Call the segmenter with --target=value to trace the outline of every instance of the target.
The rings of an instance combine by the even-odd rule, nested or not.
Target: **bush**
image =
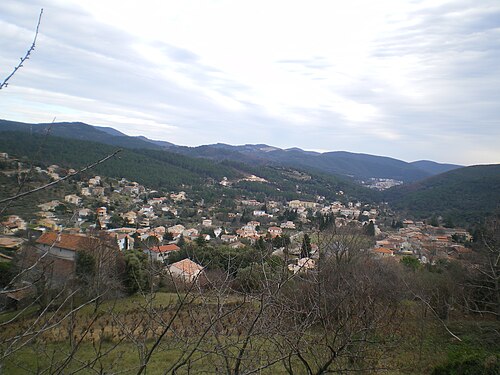
[[[500,362],[498,356],[485,357],[475,356],[459,360],[453,360],[449,361],[445,364],[435,367],[431,375],[495,375],[500,373]]]

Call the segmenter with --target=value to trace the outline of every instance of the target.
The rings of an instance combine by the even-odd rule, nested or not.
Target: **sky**
[[[231,144],[263,143],[283,148],[295,147],[318,151],[346,151],[388,156],[407,161],[424,159],[465,165],[500,163],[500,0],[413,0],[286,1],[272,0],[169,1],[162,0],[1,0],[0,8],[0,80],[8,75],[32,42],[40,8],[44,9],[35,51],[30,58],[0,93],[0,118],[28,122],[78,121],[100,126],[110,126],[129,135],[139,135],[189,146],[221,142]]]

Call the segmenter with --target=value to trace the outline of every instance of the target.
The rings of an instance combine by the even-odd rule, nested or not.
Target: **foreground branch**
[[[34,50],[35,48],[37,38],[39,31],[39,27],[40,25],[43,12],[43,7],[40,11],[40,12],[34,38],[31,47],[29,48],[24,56],[20,58],[20,61],[18,65],[14,67],[14,69],[4,80],[0,85],[0,90],[8,86],[8,82],[14,75],[23,65],[24,62],[29,59],[29,57]]]
[[[123,149],[119,149],[102,159],[81,169],[49,183],[29,191],[25,192],[0,200],[0,204],[16,200],[25,196],[45,189],[55,185],[78,174],[86,171],[104,162],[118,154]]]

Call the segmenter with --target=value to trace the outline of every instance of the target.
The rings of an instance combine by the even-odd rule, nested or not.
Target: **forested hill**
[[[410,185],[396,187],[388,190],[384,194],[385,198],[393,207],[403,210],[416,217],[422,218],[431,217],[432,215],[441,216],[447,221],[457,224],[477,221],[494,212],[500,208],[500,164],[482,165],[460,168],[438,175]]]
[[[432,161],[426,160],[421,160],[419,161],[411,162],[410,164],[432,175],[435,175],[447,172],[456,169],[463,167],[455,164],[447,164],[437,163]]]
[[[5,120],[0,120],[0,131],[12,131],[43,135],[48,134],[52,136],[79,140],[84,141],[92,141],[120,147],[135,149],[155,149],[159,150],[165,148],[160,144],[156,144],[155,142],[142,137],[136,137],[128,136],[114,129],[110,128],[98,127],[79,122],[40,123],[36,124],[32,124]]]
[[[20,131],[32,134],[49,134],[60,137],[95,142],[132,149],[166,150],[187,156],[221,161],[228,160],[265,166],[283,167],[304,169],[308,171],[314,170],[332,175],[352,177],[359,180],[365,180],[371,178],[387,178],[409,182],[414,182],[436,174],[444,172],[459,166],[428,161],[420,161],[411,163],[388,157],[341,151],[328,152],[322,153],[302,150],[299,148],[283,149],[263,144],[233,146],[221,143],[194,147],[177,146],[169,142],[152,140],[142,136],[129,136],[112,128],[95,126],[79,122],[71,122],[30,124],[5,120],[0,120],[0,131]]]
[[[152,187],[163,187],[167,189],[172,189],[183,185],[202,184],[206,178],[220,179],[224,177],[233,178],[243,175],[234,169],[212,161],[201,159],[200,160],[162,151],[155,157],[152,150],[138,150],[123,149],[117,156],[97,166],[92,173],[113,177],[122,177],[140,182]],[[5,152],[26,158],[40,164],[46,165],[55,164],[69,168],[79,168],[90,164],[112,153],[119,148],[109,145],[93,142],[75,140],[37,134],[31,134],[19,132],[0,132],[0,149]]]
[[[300,168],[309,170],[313,169],[325,173],[343,176],[349,176],[359,180],[371,178],[387,178],[409,182],[417,181],[442,172],[438,170],[444,165],[430,161],[431,166],[426,164],[420,165],[415,165],[396,159],[387,157],[341,151],[318,153],[295,148],[285,150],[265,145],[255,145],[233,146],[221,144],[215,144],[196,147],[176,147],[171,150],[186,155],[221,160],[225,159],[271,165],[278,165],[295,168]],[[447,164],[444,170],[448,170],[453,167]]]
[[[140,149],[124,149],[119,155],[97,166],[92,173],[117,178],[121,177],[138,182],[150,187],[167,190],[184,189],[187,185],[199,191],[210,185],[215,186],[220,194],[218,182],[225,178],[236,181],[253,174],[266,179],[268,183],[241,181],[235,184],[231,190],[224,190],[223,194],[233,195],[239,193],[276,199],[307,199],[320,195],[333,199],[338,191],[342,190],[346,196],[372,202],[378,198],[378,193],[363,187],[347,179],[320,173],[313,173],[280,167],[260,166],[230,161],[216,161],[200,158],[193,158],[162,150]],[[0,132],[0,151],[25,158],[41,165],[55,164],[68,168],[79,168],[90,164],[114,152],[118,148],[100,143],[18,132]]]

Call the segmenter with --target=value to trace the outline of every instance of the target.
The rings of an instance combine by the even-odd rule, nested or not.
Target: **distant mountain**
[[[168,148],[175,147],[177,146],[172,143],[164,141],[154,140],[149,139],[143,136],[137,136],[133,138],[135,138],[143,141],[148,142],[161,147],[164,148]]]
[[[172,151],[192,156],[210,158],[218,160],[230,160],[257,163],[264,165],[275,165],[313,170],[331,174],[347,176],[357,179],[380,178],[388,178],[410,182],[416,181],[430,176],[433,174],[403,161],[386,157],[338,151],[322,153],[307,151],[298,148],[282,149],[265,145],[254,145],[232,146],[220,144],[189,148],[185,147],[177,148]]]
[[[152,140],[142,136],[128,136],[112,128],[106,127],[93,126],[80,122],[45,124],[29,124],[4,120],[0,120],[0,131],[21,131],[33,134],[44,134],[48,132],[54,136],[102,143],[125,148],[136,149],[166,150],[191,157],[211,159],[218,161],[226,160],[265,166],[297,168],[329,174],[345,176],[359,180],[363,180],[371,178],[387,178],[404,181],[405,183],[414,182],[439,173],[458,167],[453,165],[424,161],[409,163],[393,158],[340,151],[322,153],[307,151],[297,148],[282,149],[264,144],[250,144],[235,146],[220,143],[195,147],[187,147],[177,146],[169,142]]]
[[[124,149],[119,155],[97,166],[91,173],[118,178],[122,177],[145,184],[150,187],[171,190],[181,189],[197,192],[208,202],[219,199],[223,196],[232,197],[245,195],[263,200],[267,198],[279,200],[285,199],[289,200],[294,199],[314,200],[318,195],[333,199],[346,199],[350,197],[367,201],[378,200],[378,193],[358,185],[346,178],[279,167],[264,166],[230,161],[216,161],[190,157],[163,150],[143,149]],[[105,157],[116,150],[115,146],[94,142],[23,132],[0,132],[0,150],[32,161],[39,165],[57,164],[66,168],[80,168]],[[252,174],[267,179],[266,183],[246,181],[236,182]],[[234,182],[233,188],[225,188],[217,183],[225,177]],[[339,198],[336,193],[340,190],[346,193]]]
[[[448,172],[448,171],[463,167],[464,166],[452,164],[442,164],[427,160],[421,160],[419,161],[411,162],[410,164],[432,175],[436,175],[442,173]]]
[[[307,168],[314,168],[328,173],[344,175],[353,177],[357,179],[380,178],[389,178],[406,182],[416,181],[431,175],[403,161],[386,157],[346,152],[342,151],[321,153],[305,152],[302,150],[293,149],[273,152],[266,154],[275,161],[285,164],[292,164]]]
[[[127,135],[113,128],[109,127],[93,126],[93,127],[110,135],[115,136],[127,136]]]
[[[127,136],[111,128],[101,128],[79,122],[40,123],[38,124],[33,124],[3,120],[0,120],[0,131],[18,131],[33,134],[39,134],[43,135],[48,134],[58,137],[97,142],[120,147],[135,149],[161,149],[164,147],[133,137]],[[118,133],[122,135],[112,135]]]
[[[482,165],[459,168],[409,185],[391,188],[384,193],[384,197],[393,207],[405,211],[418,218],[425,218],[434,215],[441,216],[456,223],[476,222],[493,213],[500,208],[500,164]]]

